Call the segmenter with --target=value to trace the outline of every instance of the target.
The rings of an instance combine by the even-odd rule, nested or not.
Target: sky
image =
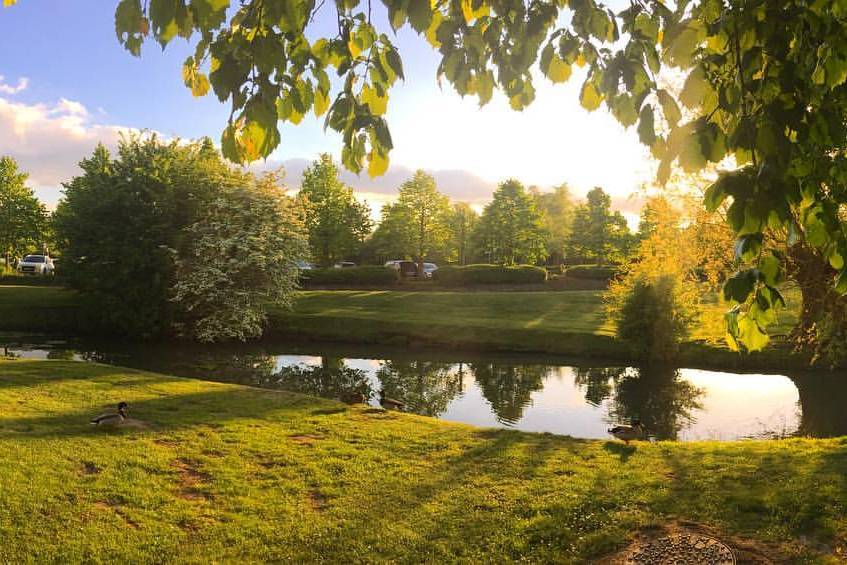
[[[218,141],[229,110],[212,95],[195,99],[181,81],[181,64],[193,50],[187,41],[177,38],[164,51],[152,41],[144,45],[141,58],[134,58],[119,45],[114,32],[114,1],[94,0],[20,0],[17,5],[0,11],[0,156],[12,155],[28,174],[36,194],[52,208],[61,196],[61,184],[79,172],[77,164],[99,141],[113,148],[124,131],[152,130],[169,137],[193,138],[208,136]],[[392,90],[387,117],[395,146],[387,175],[376,179],[345,173],[342,178],[375,210],[395,195],[400,184],[419,168],[432,172],[442,192],[479,207],[489,200],[497,183],[511,177],[544,190],[565,182],[578,197],[597,185],[611,193],[614,206],[634,222],[641,200],[630,195],[653,177],[654,164],[641,144],[633,127],[625,131],[603,108],[590,114],[577,103],[583,73],[575,72],[568,83],[554,86],[541,76],[536,80],[537,98],[523,113],[511,110],[505,97],[499,94],[482,109],[474,98],[460,98],[446,82],[441,88],[435,79],[439,57],[424,40],[406,27],[392,39],[403,57],[406,80]],[[324,151],[340,157],[340,137],[323,129],[323,119],[307,118],[297,126],[282,124],[282,143],[261,167],[285,167],[287,185],[297,188],[303,168]],[[317,20],[317,32],[329,25],[333,10],[327,6]]]

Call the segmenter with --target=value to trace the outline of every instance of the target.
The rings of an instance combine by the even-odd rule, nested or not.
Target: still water
[[[605,366],[559,358],[404,351],[344,346],[288,344],[228,347],[176,347],[73,343],[54,340],[0,338],[0,354],[23,357],[75,359],[102,362],[182,376],[239,383],[335,398],[360,391],[377,407],[380,391],[405,403],[408,412],[469,424],[562,434],[583,438],[608,438],[607,427],[639,417],[652,438],[677,440],[803,437],[827,437],[847,434],[847,376],[838,373],[792,375],[730,373],[681,368],[660,370],[621,366]]]

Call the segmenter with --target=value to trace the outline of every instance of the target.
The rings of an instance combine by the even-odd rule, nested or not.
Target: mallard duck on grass
[[[631,441],[643,438],[645,430],[644,427],[638,419],[633,419],[630,425],[625,425],[623,424],[615,426],[606,431],[614,437],[623,441],[627,444]]]
[[[115,412],[105,413],[94,418],[89,422],[93,425],[100,426],[115,426],[124,423],[127,419],[127,415],[126,411],[128,407],[127,403],[122,401],[117,405],[117,409]]]
[[[401,410],[405,407],[405,403],[395,399],[385,396],[384,390],[380,390],[380,405],[386,409]]]

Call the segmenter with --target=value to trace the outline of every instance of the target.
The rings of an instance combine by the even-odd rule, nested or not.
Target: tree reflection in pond
[[[623,367],[576,367],[574,370],[574,381],[577,386],[585,390],[584,396],[587,402],[594,406],[599,406],[612,395],[614,384],[627,369]]]
[[[367,374],[364,370],[347,367],[341,358],[322,357],[321,366],[309,366],[301,364],[283,367],[272,376],[276,388],[281,388],[286,390],[330,398],[339,398],[352,393],[362,393],[368,401],[375,396]]]
[[[418,360],[389,360],[381,362],[376,377],[387,397],[396,399],[406,404],[406,409],[418,414],[429,416],[438,416],[444,413],[452,400],[462,393],[462,381],[464,374],[464,363],[457,364]]]
[[[647,368],[576,368],[575,373],[575,383],[584,389],[586,400],[597,407],[609,398],[608,419],[609,424],[626,423],[639,418],[650,436],[659,439],[676,440],[682,431],[695,422],[694,412],[702,408],[701,398],[705,392],[681,377],[679,370],[672,368],[651,367]]]
[[[521,419],[525,410],[531,403],[531,394],[542,389],[544,378],[550,373],[551,367],[539,365],[507,365],[495,363],[471,363],[471,368],[483,395],[490,404],[497,419],[501,423],[513,425]]]

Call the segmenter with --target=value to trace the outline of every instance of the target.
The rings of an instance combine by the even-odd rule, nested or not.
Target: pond
[[[375,406],[379,406],[379,392],[404,402],[406,411],[457,422],[568,435],[581,438],[608,438],[607,427],[639,418],[652,438],[678,440],[780,438],[795,436],[824,437],[847,435],[847,380],[843,374],[810,373],[801,375],[751,374],[710,371],[684,368],[653,370],[542,356],[513,356],[396,350],[347,346],[290,344],[213,347],[74,343],[60,340],[0,338],[7,355],[34,358],[62,358],[95,361],[183,376],[238,383],[337,398],[358,390]]]

